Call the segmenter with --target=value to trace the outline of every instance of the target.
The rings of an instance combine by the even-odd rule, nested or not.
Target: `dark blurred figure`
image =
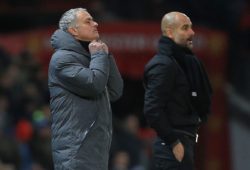
[[[9,102],[7,97],[5,95],[1,95],[0,93],[0,130],[1,128],[0,133],[1,136],[1,133],[9,133],[11,129],[12,125],[10,120],[10,116],[8,110],[9,106]]]
[[[3,70],[4,72],[4,69],[10,65],[12,61],[11,62],[11,58],[1,46],[0,47],[0,74]]]
[[[110,170],[129,170],[130,164],[130,157],[128,152],[120,150],[116,151],[113,154],[113,159],[111,161],[111,166]]]
[[[114,168],[115,167],[119,167],[119,166],[123,167],[126,165],[119,165],[118,164],[120,159],[122,163],[123,164],[127,163],[126,164],[128,169],[131,169],[142,168],[144,162],[143,161],[145,155],[143,142],[139,137],[138,135],[139,125],[140,127],[138,118],[134,115],[132,114],[128,114],[123,121],[119,123],[118,119],[114,124],[114,130],[112,143],[111,150],[111,157],[112,161],[110,166]]]
[[[1,133],[0,134],[0,169],[3,170],[19,170],[20,166],[20,162],[21,158],[20,156],[17,142],[12,138],[5,135]],[[0,130],[1,132],[1,128]]]
[[[30,143],[31,147],[33,160],[36,164],[41,166],[42,167],[47,170],[53,170],[53,164],[51,151],[51,139],[50,120],[50,113],[49,106],[45,104],[42,108],[35,111],[32,116],[34,129],[34,134]]]

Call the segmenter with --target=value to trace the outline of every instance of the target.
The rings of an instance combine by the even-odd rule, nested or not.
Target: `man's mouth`
[[[192,38],[188,38],[187,41],[190,45],[191,42],[192,44],[193,42]]]
[[[192,38],[191,37],[187,39],[187,41],[192,42]]]

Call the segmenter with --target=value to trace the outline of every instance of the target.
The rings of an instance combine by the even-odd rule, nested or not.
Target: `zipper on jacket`
[[[105,86],[106,97],[108,102],[108,110],[111,111],[110,100],[110,99],[108,91],[107,86]]]

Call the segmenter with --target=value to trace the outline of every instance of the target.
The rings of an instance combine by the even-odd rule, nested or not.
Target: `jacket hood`
[[[86,54],[87,52],[83,47],[80,42],[81,41],[78,41],[69,33],[59,29],[55,31],[51,37],[51,43],[52,47],[56,50],[67,50],[74,51],[81,54]]]

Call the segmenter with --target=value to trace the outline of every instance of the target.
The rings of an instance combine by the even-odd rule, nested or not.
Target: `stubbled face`
[[[193,42],[192,40],[195,33],[194,32],[192,28],[192,23],[188,17],[184,15],[180,14],[176,16],[176,24],[174,28],[172,30],[172,40],[177,44],[181,46],[186,47],[190,49],[194,48],[193,47]]]
[[[76,39],[84,41],[90,41],[94,40],[99,39],[99,34],[97,29],[98,25],[93,19],[91,15],[86,11],[82,11],[77,14],[76,25],[75,27],[71,28],[71,31],[69,28],[69,31]]]

